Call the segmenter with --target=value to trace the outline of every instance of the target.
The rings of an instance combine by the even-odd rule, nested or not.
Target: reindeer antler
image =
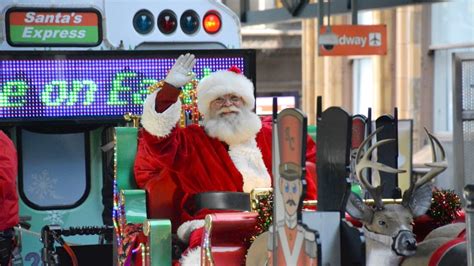
[[[366,138],[359,147],[355,158],[356,162],[355,171],[356,169],[356,175],[363,186],[370,194],[373,197],[375,205],[377,209],[383,209],[382,194],[383,189],[381,185],[375,187],[368,182],[367,178],[363,174],[363,170],[366,168],[371,168],[377,171],[381,171],[391,173],[400,173],[405,172],[404,170],[396,169],[383,164],[378,162],[371,161],[372,153],[376,148],[380,146],[394,141],[394,139],[388,139],[382,140],[377,142],[372,146],[364,153],[363,150],[365,146],[377,133],[381,131],[383,127],[379,127]]]
[[[434,178],[445,170],[446,170],[447,166],[446,154],[443,147],[438,139],[433,135],[425,128],[425,132],[426,132],[429,138],[431,145],[433,157],[433,163],[426,163],[424,164],[432,169],[422,177],[417,180],[414,176],[411,176],[410,182],[410,186],[404,194],[402,204],[404,206],[408,206],[413,193],[419,188]],[[441,153],[438,156],[437,150]]]

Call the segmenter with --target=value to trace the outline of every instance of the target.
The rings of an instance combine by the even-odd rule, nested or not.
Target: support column
[[[414,124],[414,133],[413,150],[415,151],[420,149],[424,143],[420,137],[420,136],[424,136],[424,126],[432,132],[433,132],[433,118],[434,86],[434,57],[431,53],[429,47],[431,44],[431,5],[422,5],[420,13],[421,32],[420,49],[421,62],[420,77],[420,86],[419,90],[416,94],[416,107],[417,113],[414,118],[419,122]]]
[[[374,24],[385,24],[387,28],[387,54],[384,56],[373,56],[374,90],[373,117],[375,118],[384,114],[393,114],[393,108],[395,104],[395,90],[394,67],[395,60],[394,59],[395,54],[394,47],[395,38],[394,29],[394,11],[392,10],[373,11],[374,20]]]
[[[397,70],[396,68],[397,94],[396,103],[399,108],[399,116],[401,119],[406,118],[414,118],[413,112],[415,107],[415,90],[419,89],[419,85],[421,69],[419,62],[420,57],[420,46],[419,39],[415,30],[415,25],[418,24],[417,17],[419,17],[415,6],[411,6],[409,7],[397,8],[397,41],[396,45],[398,53],[396,59]]]
[[[322,88],[321,84],[317,84],[317,80],[321,79],[317,75],[316,67],[317,65],[317,51],[315,47],[317,46],[317,19],[307,19],[302,21],[302,109],[306,114],[308,118],[308,124],[315,124],[316,107],[315,102],[316,96],[319,95],[316,88]]]
[[[467,184],[464,189],[464,197],[466,201],[466,205],[465,210],[466,218],[467,252],[467,261],[469,266],[474,266],[474,233],[473,229],[474,225],[474,184]]]

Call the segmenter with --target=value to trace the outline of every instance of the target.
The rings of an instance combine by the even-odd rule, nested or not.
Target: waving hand
[[[188,53],[187,54],[179,56],[175,63],[167,75],[164,81],[177,88],[179,88],[183,86],[192,80],[196,75],[191,71],[196,62],[195,55]]]

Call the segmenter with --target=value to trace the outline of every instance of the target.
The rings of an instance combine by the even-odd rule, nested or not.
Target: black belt
[[[205,192],[194,195],[194,205],[197,211],[198,210],[204,209],[221,210],[250,211],[250,198],[249,193],[237,192]]]
[[[0,231],[0,265],[8,265],[12,255],[12,251],[14,247],[13,240],[14,234],[14,230],[10,228],[2,231]]]
[[[13,237],[15,234],[15,232],[13,228],[7,228],[9,229],[1,230],[0,231],[0,237],[7,238],[13,238]]]

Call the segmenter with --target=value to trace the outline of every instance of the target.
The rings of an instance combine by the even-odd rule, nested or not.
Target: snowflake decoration
[[[50,176],[48,170],[44,170],[37,174],[32,174],[31,176],[32,182],[28,186],[27,191],[32,194],[37,198],[42,200],[47,198],[54,199],[59,199],[63,198],[56,194],[55,188],[57,183],[57,179]]]
[[[60,225],[64,224],[63,218],[64,212],[56,210],[51,210],[53,211],[46,211],[46,217],[43,218],[43,221],[50,225]]]

